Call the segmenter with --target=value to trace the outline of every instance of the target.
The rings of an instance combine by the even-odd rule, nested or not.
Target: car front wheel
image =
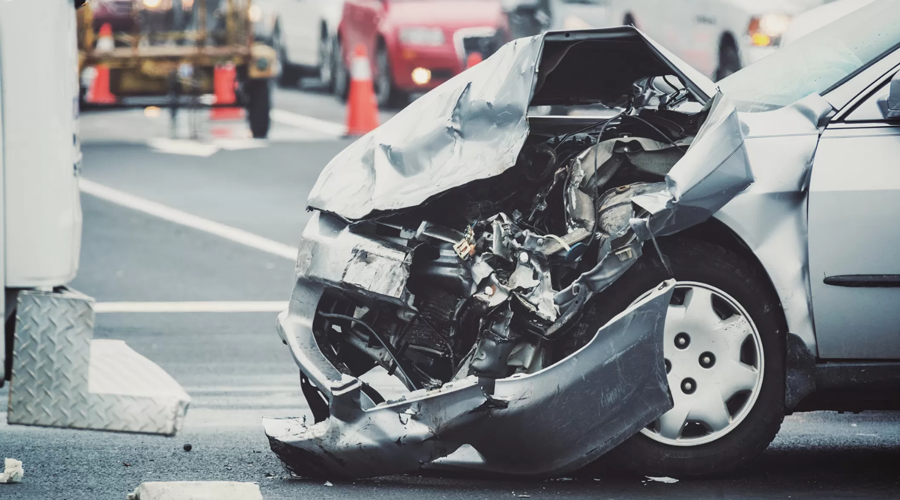
[[[377,74],[375,75],[374,90],[379,108],[402,108],[408,101],[408,96],[394,85],[393,71],[387,48],[382,45],[377,49],[376,58]]]
[[[331,89],[333,94],[341,100],[346,101],[349,91],[349,72],[344,61],[344,57],[342,43],[339,36],[335,38],[334,45],[332,52],[332,68],[333,68]]]
[[[688,477],[719,473],[742,466],[762,452],[775,437],[784,416],[784,330],[779,302],[755,267],[733,252],[711,243],[684,238],[675,238],[658,242],[674,273],[676,284],[666,317],[663,348],[668,381],[674,404],[672,409],[609,454],[613,460],[643,474],[654,476]],[[655,250],[648,245],[641,260],[606,290],[594,298],[593,307],[586,313],[593,326],[601,325],[669,277]]]

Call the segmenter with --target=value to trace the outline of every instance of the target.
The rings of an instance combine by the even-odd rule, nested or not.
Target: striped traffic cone
[[[114,104],[117,100],[110,90],[110,71],[108,66],[104,64],[99,64],[94,67],[95,71],[94,78],[85,97],[86,102],[94,104]],[[112,28],[108,22],[101,26],[95,50],[96,52],[107,52],[113,50],[114,46],[114,42]]]
[[[361,43],[355,47],[353,57],[351,61],[351,79],[348,99],[347,136],[361,136],[378,127],[378,110],[376,98],[374,92],[370,64],[365,48]]]

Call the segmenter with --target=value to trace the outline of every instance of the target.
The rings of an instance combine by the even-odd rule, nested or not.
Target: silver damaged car
[[[311,416],[263,420],[272,449],[295,475],[335,479],[384,475],[431,467],[459,467],[533,476],[566,474],[611,451],[618,461],[650,475],[699,476],[741,466],[767,447],[787,412],[820,409],[856,410],[897,407],[900,375],[900,236],[893,229],[900,206],[900,0],[879,0],[715,85],[632,27],[550,33],[510,42],[493,56],[433,90],[339,154],[325,167],[308,200],[313,215],[302,235],[290,308],[279,316],[276,329],[298,365]]]

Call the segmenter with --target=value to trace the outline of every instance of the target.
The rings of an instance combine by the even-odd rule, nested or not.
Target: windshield
[[[786,106],[812,93],[822,94],[873,63],[900,45],[900,0],[879,0],[861,9],[815,31],[773,54],[719,82],[720,90],[734,102],[740,111],[751,112],[766,111]]]

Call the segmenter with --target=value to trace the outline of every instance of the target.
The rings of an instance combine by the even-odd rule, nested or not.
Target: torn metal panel
[[[311,192],[308,203],[312,207],[340,214],[349,219],[360,219],[374,211],[388,211],[416,205],[443,191],[475,180],[495,176],[514,165],[528,133],[526,114],[535,79],[535,66],[544,40],[538,36],[513,41],[503,46],[492,56],[416,100],[383,125],[360,139],[332,159],[323,171]]]
[[[588,344],[565,359],[539,372],[497,380],[493,393],[495,399],[508,402],[507,408],[491,411],[491,418],[479,423],[476,436],[467,441],[485,458],[481,469],[507,473],[531,475],[560,474],[575,470],[597,458],[646,426],[672,407],[663,358],[663,326],[675,281],[667,281],[633,306],[622,312],[601,328]]]
[[[631,202],[649,212],[647,224],[634,224],[635,230],[643,240],[675,233],[705,221],[753,182],[753,175],[744,145],[742,126],[734,105],[719,93],[711,100],[708,117],[685,154],[666,176],[666,190],[654,193],[635,196]]]
[[[672,406],[666,379],[662,345],[664,322],[674,283],[669,280],[601,328],[589,344],[556,364],[538,372],[482,384],[474,377],[446,384],[439,390],[413,392],[401,401],[384,403],[365,410],[357,397],[331,401],[331,416],[324,421],[308,426],[303,419],[263,419],[272,450],[298,475],[325,478],[378,476],[414,470],[441,457],[447,456],[465,443],[477,449],[485,461],[479,468],[521,474],[546,474],[567,472],[586,464],[668,411]],[[543,433],[530,432],[536,428],[549,430]]]
[[[387,122],[346,148],[326,165],[308,199],[310,207],[337,214],[349,220],[359,220],[369,215],[412,207],[450,189],[478,180],[496,176],[513,167],[529,133],[526,116],[529,106],[571,102],[595,103],[629,93],[635,79],[667,74],[678,74],[700,102],[705,102],[712,94],[713,84],[669,53],[663,53],[633,26],[572,32],[553,32],[508,43],[483,62],[469,69],[416,100]],[[641,58],[641,64],[625,64],[629,58]],[[616,67],[618,71],[607,71],[606,67]]]
[[[455,442],[451,436],[462,428],[484,418],[486,412],[477,410],[489,401],[474,378],[447,384],[439,390],[430,392],[423,390],[412,393],[403,401],[383,404],[366,410],[352,401],[332,402],[330,418],[310,426],[301,418],[272,419],[266,418],[262,420],[272,449],[292,472],[304,477],[341,478],[366,477],[394,474],[417,469],[423,464],[452,453],[461,443]]]
[[[410,249],[390,242],[354,233],[347,224],[333,216],[315,213],[303,234],[296,269],[296,275],[310,281],[331,285],[356,293],[401,304],[407,303],[409,297],[405,288],[413,255]]]
[[[676,85],[662,75],[684,73],[632,27],[565,34],[553,33],[512,43],[489,60],[442,86],[342,153],[324,171],[309,202],[317,211],[303,234],[290,310],[279,316],[279,331],[298,363],[316,422],[307,425],[301,418],[265,421],[272,448],[298,475],[356,478],[408,471],[445,456],[464,445],[478,451],[480,468],[522,474],[558,474],[583,465],[638,431],[671,408],[663,361],[662,329],[674,282],[666,282],[600,328],[582,322],[587,301],[621,277],[642,255],[647,240],[658,254],[657,238],[703,222],[753,182],[744,143],[744,132],[734,107],[720,94],[710,95],[688,80]],[[612,116],[545,122],[532,131],[524,119],[529,103],[602,102],[611,98]],[[377,365],[395,375],[413,392],[401,401],[388,402],[358,379]],[[595,56],[627,67],[620,72],[598,74],[599,61],[587,71],[583,62]],[[630,66],[631,56],[645,58]]]

